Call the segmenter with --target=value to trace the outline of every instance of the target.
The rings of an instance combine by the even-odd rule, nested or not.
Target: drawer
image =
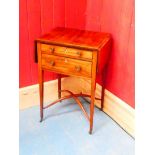
[[[79,60],[63,57],[53,55],[43,54],[42,55],[42,68],[45,69],[59,73],[69,75],[73,75],[85,77],[91,77],[91,67],[92,63],[88,61],[85,61]]]
[[[65,56],[73,58],[83,59],[90,60],[92,59],[92,52],[90,51],[77,49],[64,47],[60,46],[50,45],[45,44],[41,44],[41,48],[42,54],[51,54],[56,55]]]

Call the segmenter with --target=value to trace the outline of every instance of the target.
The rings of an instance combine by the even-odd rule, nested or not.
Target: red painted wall
[[[134,0],[80,0],[76,1],[70,0],[26,0],[20,0],[20,87],[22,87],[33,84],[37,83],[37,66],[34,62],[33,41],[35,38],[48,31],[52,28],[57,26],[61,26],[98,31],[105,31],[111,33],[113,38],[113,43],[111,59],[109,65],[108,72],[106,80],[106,88],[114,94],[126,102],[134,108],[135,107],[134,96],[134,68],[135,64],[134,59]],[[55,79],[57,75],[50,73],[46,73],[45,80]],[[99,76],[97,82],[101,83]]]
[[[65,6],[64,0],[20,0],[19,3],[19,12],[20,10],[19,17],[19,21],[20,19],[19,26],[20,31],[19,35],[20,41],[19,46],[19,52],[20,50],[19,57],[19,70],[20,76],[19,74],[20,79],[19,84],[20,82],[20,87],[22,87],[38,83],[38,79],[37,74],[38,76],[37,69],[37,65],[34,61],[34,39],[47,32],[53,28],[57,26],[65,26],[64,14]],[[45,81],[51,80],[56,78],[56,74],[52,73],[46,73],[45,71]]]

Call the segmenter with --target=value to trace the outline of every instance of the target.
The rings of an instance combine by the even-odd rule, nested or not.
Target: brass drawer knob
[[[66,53],[68,53],[68,49],[66,47],[64,51]]]
[[[75,66],[75,70],[78,72],[80,72],[81,68],[80,66]]]
[[[54,66],[56,64],[54,63],[56,62],[52,61],[50,62],[51,66]]]
[[[51,49],[50,47],[50,52],[53,53],[55,49],[53,46]]]
[[[82,54],[80,53],[82,52],[78,51],[75,53],[80,56]]]

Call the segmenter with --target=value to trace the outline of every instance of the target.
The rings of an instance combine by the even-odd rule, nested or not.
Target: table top
[[[65,28],[59,27],[52,30],[48,33],[44,35],[37,39],[35,40],[38,42],[51,44],[63,46],[74,47],[82,48],[92,50],[98,50],[102,48],[102,46],[103,46],[109,41],[111,37],[109,33],[97,32],[89,31],[85,30],[81,30],[69,28]]]

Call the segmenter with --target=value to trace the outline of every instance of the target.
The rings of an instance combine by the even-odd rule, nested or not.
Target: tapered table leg
[[[39,70],[39,86],[40,100],[40,122],[42,122],[43,118],[43,97],[44,93],[43,95],[44,90],[43,81],[43,77],[44,71],[40,69]]]
[[[94,111],[94,107],[95,95],[96,81],[94,80],[92,80],[91,85],[91,97],[90,110],[90,128],[89,133],[92,134],[93,126],[93,121]]]
[[[103,77],[102,86],[101,99],[101,109],[100,110],[102,111],[104,107],[104,103],[105,89],[106,77],[105,76],[107,72],[107,65],[105,65],[104,73]]]
[[[102,111],[104,106],[104,96],[105,92],[105,88],[102,84],[102,86],[101,99],[101,106],[100,110]]]
[[[95,51],[94,50],[93,55],[92,67],[92,71],[91,86],[91,96],[90,111],[90,128],[89,133],[92,134],[93,127],[93,123],[94,109],[95,94],[96,84],[96,75],[97,61],[97,52]]]
[[[61,74],[58,74],[58,97],[60,100],[61,96]]]

